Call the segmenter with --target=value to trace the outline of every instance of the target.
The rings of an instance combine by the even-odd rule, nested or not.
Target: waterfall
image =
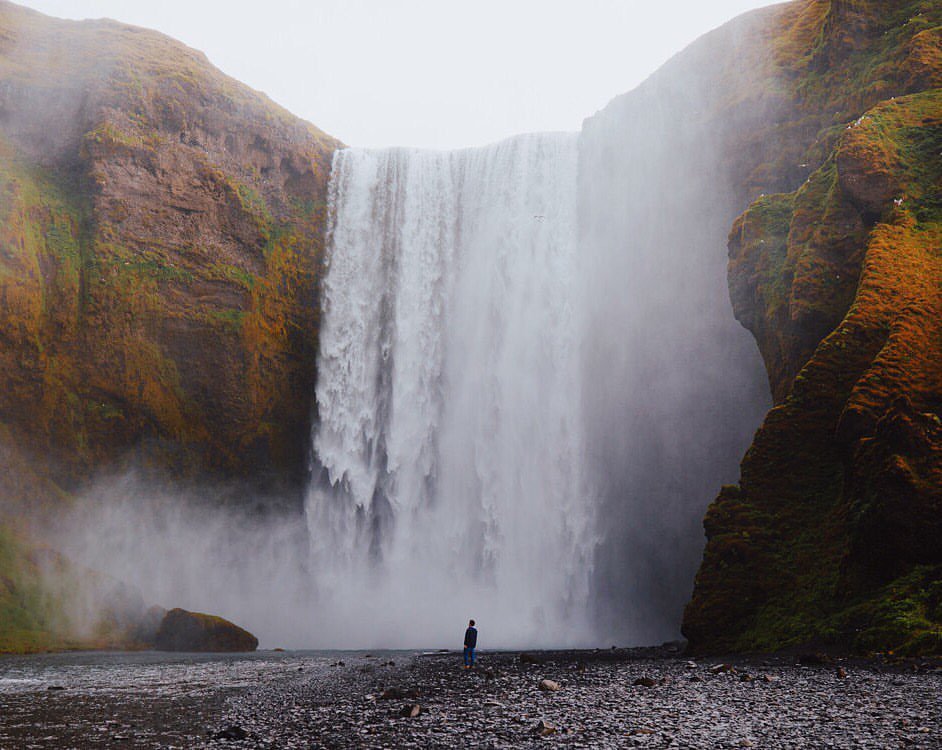
[[[586,615],[595,536],[594,499],[584,468],[576,198],[578,138],[575,134],[523,135],[491,146],[451,152],[347,149],[335,154],[330,189],[330,223],[316,394],[318,418],[313,437],[314,478],[306,505],[319,610],[313,638],[330,646],[455,645],[468,618],[477,618],[488,645],[556,645],[588,638]]]

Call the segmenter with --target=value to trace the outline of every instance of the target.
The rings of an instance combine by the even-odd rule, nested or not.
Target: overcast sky
[[[770,4],[768,0],[384,0],[134,0],[21,0],[22,4],[52,15],[73,19],[107,17],[161,31],[205,52],[221,70],[264,92],[283,106],[351,145],[376,146],[400,145],[445,148],[483,144],[520,132],[579,129],[582,121],[617,95],[634,87],[667,59],[702,34],[746,10]]]

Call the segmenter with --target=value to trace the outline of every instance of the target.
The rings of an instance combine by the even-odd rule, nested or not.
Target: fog
[[[24,4],[43,12],[74,19],[106,17],[162,31],[207,54],[224,72],[271,96],[275,101],[346,143],[357,146],[402,146],[453,148],[486,144],[518,133],[578,129],[582,119],[643,80],[673,54],[702,34],[747,9],[767,4],[766,0],[714,0],[710,2],[653,3],[640,0],[479,0],[471,4],[454,0],[270,0],[262,7],[247,0],[164,0],[158,3],[121,0],[24,0]]]
[[[308,565],[308,541],[305,521],[290,498],[250,496],[240,486],[198,485],[154,481],[154,476],[130,470],[119,475],[104,477],[83,493],[69,512],[57,518],[47,533],[73,562],[130,585],[147,606],[176,607],[223,616],[256,633],[263,647],[308,647],[328,644],[318,638],[318,605]],[[92,586],[79,597],[83,612],[68,612],[74,622],[92,623],[91,609],[101,605],[102,587]]]
[[[703,546],[702,515],[722,484],[738,482],[738,464],[764,414],[771,405],[765,372],[753,338],[733,318],[726,282],[726,237],[733,220],[743,207],[732,177],[729,133],[743,123],[718,118],[716,112],[744,86],[750,71],[738,67],[753,18],[745,18],[702,39],[632,93],[620,97],[584,124],[580,147],[580,242],[587,268],[583,278],[588,306],[584,341],[588,472],[598,478],[603,535],[596,560],[593,594],[600,632],[638,642],[654,642],[679,632],[683,606],[689,598]],[[742,116],[759,119],[765,113],[751,111]]]

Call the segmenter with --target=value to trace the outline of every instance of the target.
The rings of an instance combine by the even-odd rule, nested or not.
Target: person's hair
[[[469,622],[470,627],[475,625],[475,622],[472,618]]]

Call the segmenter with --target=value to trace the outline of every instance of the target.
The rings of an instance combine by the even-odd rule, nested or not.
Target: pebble
[[[736,670],[728,664],[690,668],[684,658],[640,656],[625,648],[617,651],[542,653],[538,663],[567,675],[565,690],[534,690],[533,668],[513,653],[481,653],[481,670],[462,670],[460,654],[429,654],[398,660],[398,666],[379,663],[375,672],[315,668],[231,697],[216,726],[240,725],[249,735],[238,748],[300,750],[304,748],[545,748],[550,744],[564,748],[678,747],[730,749],[740,747],[783,748],[806,747],[871,749],[906,746],[923,750],[942,747],[942,681],[931,671],[879,670],[877,663],[854,666],[854,675],[835,687],[835,666],[818,670],[783,658],[757,662],[744,658]],[[422,704],[410,700],[392,710],[376,697],[391,689],[404,696],[422,695]],[[657,685],[669,683],[668,689],[644,691],[643,698],[631,688],[640,675]],[[218,742],[196,746],[219,750]],[[743,674],[755,679],[742,683]]]

